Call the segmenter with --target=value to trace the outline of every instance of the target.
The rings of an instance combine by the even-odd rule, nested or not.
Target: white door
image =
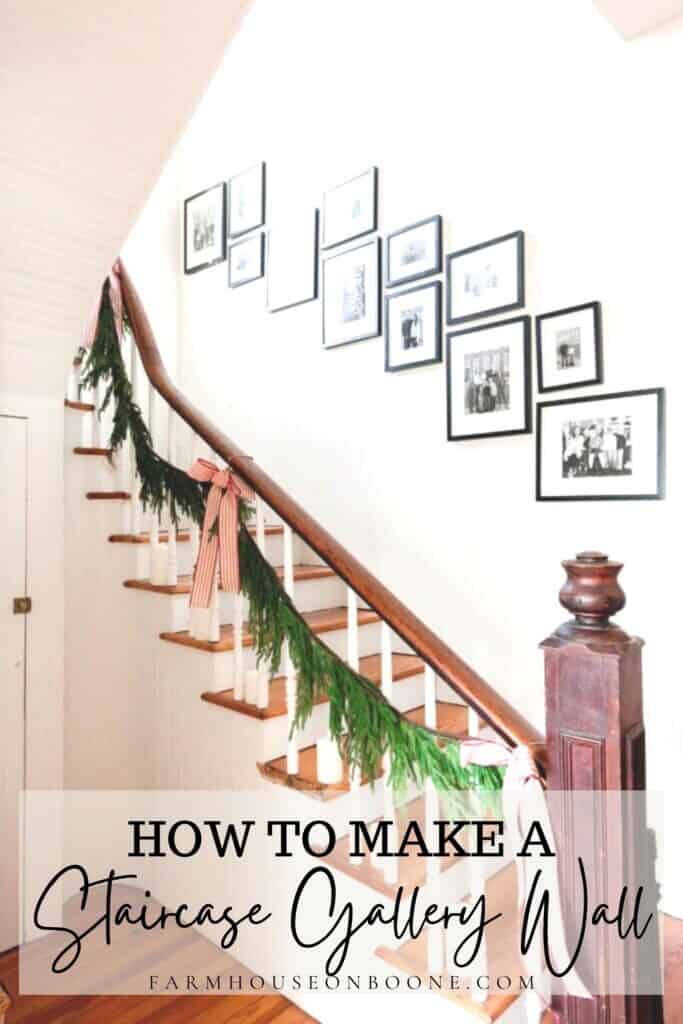
[[[27,445],[27,423],[25,419],[0,415],[0,952],[19,944],[19,847],[18,824],[19,792],[24,786],[26,624],[26,615],[14,612],[14,598],[26,596]]]

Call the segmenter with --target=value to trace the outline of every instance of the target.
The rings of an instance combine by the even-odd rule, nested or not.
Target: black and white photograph
[[[220,183],[186,199],[184,203],[184,274],[192,274],[225,260],[226,254],[225,219],[226,212],[225,183]]]
[[[381,331],[381,252],[379,240],[373,240],[334,256],[330,256],[323,261],[323,344],[327,349],[377,336]]]
[[[478,318],[502,313],[523,307],[525,303],[525,251],[524,232],[519,231],[449,254],[446,261],[447,299],[447,323],[452,324],[465,322]]]
[[[537,410],[537,500],[594,500],[663,498],[664,451],[663,388],[552,402],[539,403]]]
[[[538,386],[539,392],[547,392],[601,383],[603,379],[602,354],[602,329],[601,306],[598,301],[536,316],[536,339]]]
[[[323,232],[322,249],[329,249],[342,243],[376,231],[378,220],[378,168],[372,167],[363,173],[326,191],[323,198]]]
[[[266,166],[264,162],[260,162],[230,178],[228,185],[228,231],[230,239],[237,237],[264,225],[266,208]]]
[[[264,236],[262,231],[257,234],[249,237],[235,243],[228,248],[228,284],[230,288],[235,288],[264,277]]]
[[[385,299],[385,371],[394,372],[440,362],[442,357],[442,290],[439,281],[387,295]]]
[[[314,300],[318,297],[318,235],[319,211],[315,210],[293,212],[273,225],[268,233],[266,303],[269,312],[274,312]]]
[[[461,440],[529,433],[531,429],[531,391],[530,386],[531,318],[525,316],[447,334],[447,411],[449,440]]]
[[[442,272],[443,266],[442,220],[439,214],[389,234],[386,239],[386,287],[392,287],[421,279]]]

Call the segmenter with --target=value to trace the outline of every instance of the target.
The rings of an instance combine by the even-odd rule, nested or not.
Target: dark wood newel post
[[[586,551],[562,564],[568,576],[560,592],[560,604],[574,615],[542,643],[545,661],[545,683],[548,787],[552,790],[617,791],[644,790],[646,785],[642,687],[642,640],[628,635],[609,619],[624,607],[626,599],[617,577],[623,566],[600,552]],[[584,845],[581,849],[589,882],[597,899],[613,879],[606,880],[604,868],[607,844],[610,864],[618,862],[624,877],[654,884],[654,839],[646,834],[646,823],[639,806],[637,814],[624,811],[620,829],[611,829],[607,838],[596,820],[588,857]],[[575,1024],[658,1024],[663,1020],[661,996],[600,995],[591,1001],[567,997],[554,998],[553,1007],[563,1020]],[[565,920],[571,950],[576,932],[579,910],[575,879],[578,849],[574,845],[575,828],[569,801],[562,801],[554,811],[556,834],[562,850],[561,864],[570,866],[561,875]],[[600,991],[600,973],[606,954],[593,935],[589,940],[590,960],[595,966],[593,978],[585,978],[593,991]],[[625,961],[621,968],[630,974],[637,968]],[[648,854],[641,854],[647,836]]]

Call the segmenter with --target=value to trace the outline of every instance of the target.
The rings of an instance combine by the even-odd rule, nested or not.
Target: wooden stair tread
[[[507,976],[513,978],[513,985],[509,991],[493,993],[481,1004],[460,990],[452,990],[444,983],[443,989],[434,993],[455,1003],[483,1022],[494,1022],[519,997],[519,990],[514,990],[514,979],[524,976],[519,950],[519,922],[518,918],[516,868],[513,863],[486,881],[487,913],[503,913],[501,918],[491,922],[486,928],[488,965],[485,973],[492,978]],[[427,928],[418,938],[409,940],[396,950],[380,946],[374,954],[387,963],[409,974],[420,976],[426,982],[429,976],[427,960]],[[447,975],[457,969],[463,985],[467,985],[468,969],[453,968],[446,964],[443,972]]]
[[[86,493],[86,498],[89,500],[130,500],[131,494],[128,492],[120,490],[116,490],[114,491],[90,491]]]
[[[216,642],[195,639],[187,630],[175,632],[162,632],[160,636],[162,640],[188,647],[213,653],[231,652],[234,648],[233,625],[222,625],[220,629],[220,640]],[[304,613],[303,617],[316,635],[346,628],[347,622],[347,611],[345,607],[334,608]],[[378,622],[381,618],[372,610],[360,609],[358,613],[358,625],[362,626]],[[253,646],[253,639],[245,629],[242,642],[243,647]]]
[[[73,453],[78,455],[93,456],[101,456],[110,457],[112,454],[112,449],[106,447],[84,446],[78,446],[73,448]]]
[[[146,531],[134,534],[130,533],[119,533],[110,535],[107,540],[111,543],[134,544],[149,544],[150,540],[150,534]],[[267,536],[279,535],[283,533],[283,526],[272,525],[274,526],[267,526],[265,532]],[[177,542],[184,543],[190,541],[190,531],[185,529],[177,532]],[[161,543],[167,542],[168,538],[167,531],[160,531],[159,538]],[[255,528],[250,528],[249,533],[255,537]]]
[[[350,790],[348,771],[345,765],[342,781],[331,785],[318,783],[316,746],[312,745],[299,750],[299,771],[295,776],[287,773],[287,755],[257,765],[262,776],[272,782],[302,791],[318,799],[325,800],[333,799]],[[467,727],[468,712],[466,707],[437,701],[437,727],[452,734],[464,734]],[[406,717],[413,722],[423,724],[425,708],[420,706],[405,713]],[[363,779],[364,784],[369,780]]]
[[[219,707],[235,711],[260,720],[265,720],[286,716],[286,676],[276,676],[270,684],[269,708],[259,709],[255,705],[233,699],[233,689],[216,692],[207,692],[202,694],[202,700]],[[392,671],[394,683],[423,673],[424,668],[421,659],[414,655],[394,654],[392,658]],[[381,656],[377,654],[360,658],[360,673],[378,686],[381,678]],[[315,704],[323,704],[328,702],[328,698],[322,695]]]
[[[95,409],[95,404],[65,399],[64,404],[65,408],[85,412],[93,412]]]
[[[182,595],[190,593],[192,584],[192,574],[186,574],[178,577],[178,582],[175,586],[167,585],[155,585],[148,579],[129,579],[124,581],[123,586],[130,589],[136,589],[159,594],[170,595]],[[310,565],[300,564],[294,566],[294,578],[296,582],[308,581],[335,577],[335,571],[323,565]],[[283,567],[276,567],[277,576],[282,580],[284,571]]]

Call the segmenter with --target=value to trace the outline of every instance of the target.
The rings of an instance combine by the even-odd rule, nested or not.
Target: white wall
[[[181,280],[182,379],[188,394],[422,617],[539,726],[544,725],[542,659],[536,645],[564,617],[555,597],[563,576],[558,562],[585,548],[600,548],[626,563],[623,579],[629,602],[621,624],[647,639],[645,674],[651,788],[678,791],[681,746],[677,587],[681,572],[682,475],[675,442],[681,432],[680,302],[683,156],[677,127],[683,70],[683,21],[628,44],[615,35],[590,0],[477,0],[424,0],[419,4],[389,0],[258,0],[179,146],[179,200],[264,158],[268,166],[268,213],[320,204],[323,189],[374,163],[381,167],[381,233],[438,212],[444,215],[446,252],[516,229],[527,231],[528,311],[540,313],[598,298],[604,305],[606,391],[661,385],[668,387],[668,493],[665,502],[535,504],[533,436],[447,444],[444,367],[385,375],[381,339],[323,352],[320,301],[269,316],[262,282],[228,292],[226,264]],[[675,845],[669,842],[672,879]]]

